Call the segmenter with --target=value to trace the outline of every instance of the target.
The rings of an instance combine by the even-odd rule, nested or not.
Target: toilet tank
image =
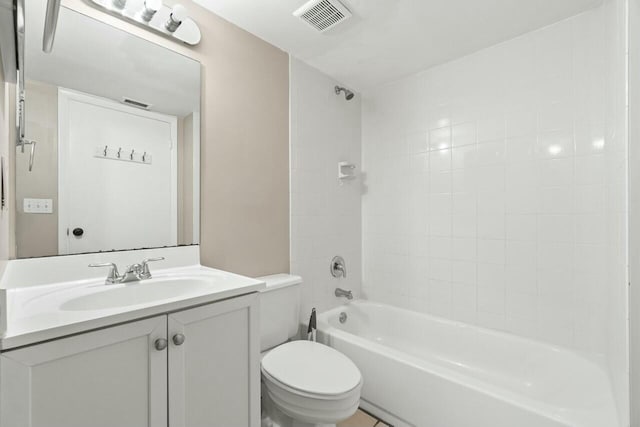
[[[266,288],[260,291],[259,299],[260,303],[260,336],[261,352],[286,342],[298,334],[300,309],[300,289],[302,281],[301,277],[287,274],[277,274],[258,278],[266,283]]]

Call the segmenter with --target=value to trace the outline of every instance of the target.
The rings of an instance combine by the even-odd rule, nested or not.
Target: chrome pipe
[[[46,53],[50,53],[52,49],[54,41],[58,18],[61,0],[48,0],[47,5],[45,19],[43,39],[43,51]]]
[[[24,0],[16,0],[16,34],[17,56],[17,74],[16,79],[17,83],[16,94],[16,129],[17,131],[16,144],[21,147],[21,152],[24,153],[25,121],[25,109],[24,105],[25,77],[24,63],[25,49],[25,17]]]

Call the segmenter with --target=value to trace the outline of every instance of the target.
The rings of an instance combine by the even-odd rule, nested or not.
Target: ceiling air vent
[[[150,109],[152,105],[150,104],[124,97],[121,101],[124,104],[134,107],[146,110]]]
[[[341,3],[337,0],[311,0],[294,12],[294,16],[298,17],[320,32],[324,32],[334,27],[352,16],[351,12]]]

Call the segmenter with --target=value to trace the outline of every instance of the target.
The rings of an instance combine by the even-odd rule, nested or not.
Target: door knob
[[[173,343],[177,346],[179,346],[183,344],[185,340],[185,336],[184,335],[179,333],[180,334],[175,334],[172,338]]]
[[[167,348],[168,344],[168,342],[167,340],[163,338],[158,338],[160,339],[156,339],[154,343],[154,346],[156,350],[161,351]]]
[[[81,237],[84,233],[84,231],[83,229],[78,227],[73,229],[72,234],[77,237]]]

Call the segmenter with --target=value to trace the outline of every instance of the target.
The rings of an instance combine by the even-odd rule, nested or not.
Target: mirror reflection
[[[16,196],[17,200],[16,231],[17,254],[20,258],[117,250],[198,244],[199,230],[200,71],[200,64],[191,59],[71,10],[61,7],[54,49],[50,54],[43,53],[41,47],[46,2],[29,2],[26,9],[25,56],[25,139],[36,144],[16,148]]]

